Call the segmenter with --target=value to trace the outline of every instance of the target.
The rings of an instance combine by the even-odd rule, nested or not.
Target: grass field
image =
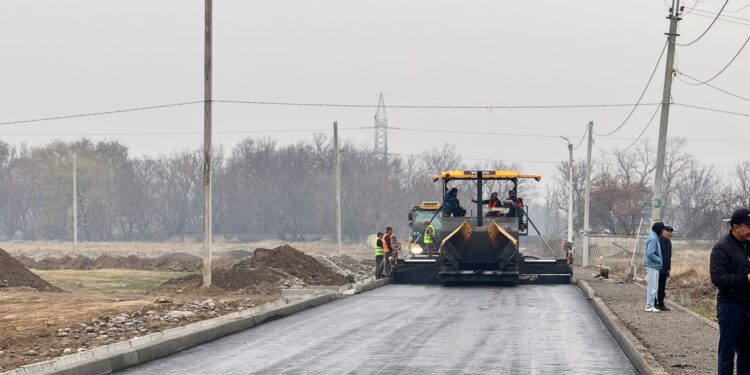
[[[112,269],[104,269],[100,270],[33,270],[33,272],[54,285],[71,292],[89,293],[144,292],[156,287],[171,278],[187,275],[187,273]]]

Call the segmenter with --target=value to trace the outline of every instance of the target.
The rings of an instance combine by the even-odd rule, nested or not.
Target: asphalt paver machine
[[[560,258],[542,237],[551,257],[526,256],[521,251],[521,238],[528,234],[529,225],[537,229],[523,206],[517,199],[496,201],[491,208],[483,203],[483,190],[485,183],[493,181],[506,181],[512,183],[512,192],[518,192],[519,181],[525,179],[539,181],[542,176],[523,174],[513,171],[447,171],[433,177],[433,181],[442,183],[443,191],[448,192],[453,185],[462,184],[476,185],[476,195],[472,201],[476,201],[476,206],[458,214],[444,209],[446,202],[441,202],[438,209],[427,209],[425,205],[413,206],[409,216],[412,231],[405,256],[397,261],[391,273],[392,280],[397,283],[460,285],[465,284],[489,284],[512,285],[523,283],[562,284],[570,283],[572,274],[570,266],[572,258],[569,252]],[[423,238],[426,225],[432,225],[437,248],[436,256],[430,257],[425,256]]]

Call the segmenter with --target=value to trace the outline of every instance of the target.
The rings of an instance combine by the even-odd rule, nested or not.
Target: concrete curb
[[[627,328],[596,294],[592,288],[583,280],[577,280],[576,283],[587,298],[602,321],[624,352],[639,374],[644,375],[666,375],[668,374],[647,349],[643,345]]]
[[[674,308],[676,308],[698,319],[709,326],[718,330],[719,328],[718,323],[704,317],[681,305],[665,297],[665,303]],[[638,283],[633,283],[645,290],[646,290],[646,287]]]
[[[74,375],[82,374],[91,375],[106,374],[168,356],[183,350],[274,320],[345,297],[347,293],[319,290],[312,290],[313,294],[309,297],[291,302],[280,300],[253,308],[163,331],[121,342],[108,345],[83,352],[56,358],[48,361],[31,364],[6,372],[0,373],[0,375],[45,375],[49,374]],[[389,283],[387,279],[350,284],[351,294],[357,294],[383,286]]]

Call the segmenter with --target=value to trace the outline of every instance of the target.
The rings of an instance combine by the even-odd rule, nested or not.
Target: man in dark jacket
[[[662,311],[671,311],[664,303],[666,282],[670,274],[671,266],[672,245],[671,238],[674,230],[673,227],[666,225],[660,237],[660,241],[662,258],[662,266],[659,273],[657,296],[655,307]]]
[[[710,259],[710,275],[712,283],[718,288],[717,303],[717,316],[720,332],[718,352],[718,375],[733,375],[735,353],[737,357],[737,375],[750,374],[750,209],[742,208],[735,211],[732,215],[730,221],[731,228],[729,233],[718,241],[712,249]]]

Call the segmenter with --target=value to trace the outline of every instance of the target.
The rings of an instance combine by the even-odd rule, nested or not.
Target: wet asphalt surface
[[[355,374],[636,374],[635,370],[579,290],[571,285],[527,285],[512,287],[452,287],[405,285],[389,285],[373,291],[313,308],[122,372],[129,374]]]

